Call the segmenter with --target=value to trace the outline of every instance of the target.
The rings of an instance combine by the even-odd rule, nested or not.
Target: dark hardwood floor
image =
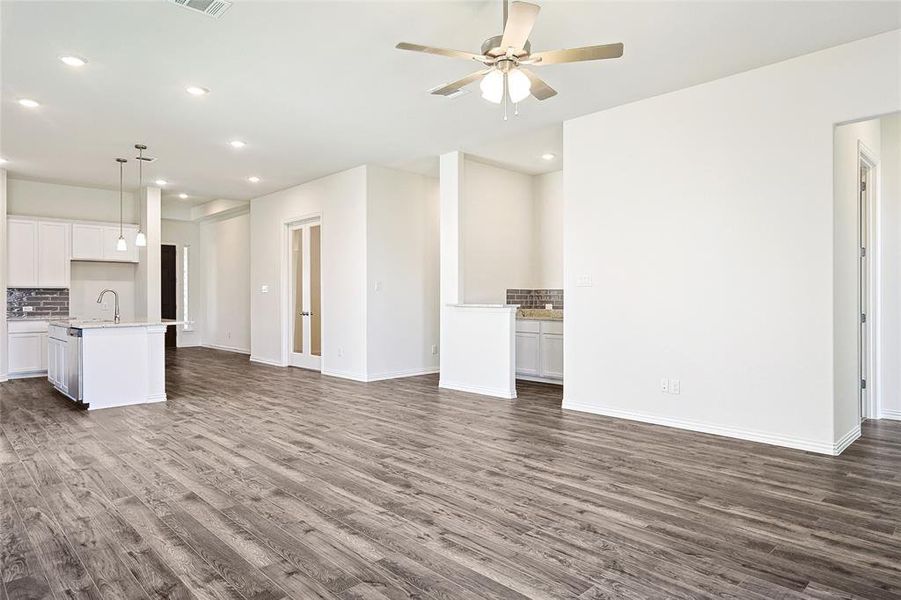
[[[246,357],[204,349],[182,349],[168,353],[169,402],[162,404],[88,412],[76,409],[41,380],[20,380],[0,385],[2,500],[2,599],[53,598],[354,599],[599,598],[901,598],[901,423],[866,424],[863,438],[837,458],[561,410],[559,387],[523,384],[519,401],[505,401],[440,390],[431,376],[367,384],[352,383],[304,371],[249,364]]]

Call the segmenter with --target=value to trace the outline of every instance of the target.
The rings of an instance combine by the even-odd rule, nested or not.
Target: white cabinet
[[[92,225],[76,223],[72,225],[72,256],[73,260],[99,260],[103,255],[103,226],[99,225]]]
[[[69,287],[70,277],[69,236],[70,224],[62,222],[48,222],[40,221],[38,225],[38,244],[37,248],[38,266],[38,287]]]
[[[560,383],[563,377],[563,326],[562,321],[516,320],[516,375],[521,378]]]
[[[132,225],[123,225],[122,234],[126,238],[127,250],[123,252],[116,249],[117,242],[120,234],[119,225],[96,224],[74,223],[72,227],[72,260],[138,262],[138,250],[134,243],[138,228]]]
[[[64,288],[69,286],[69,223],[55,221],[44,221],[20,218],[8,218],[8,287],[21,287]]]
[[[12,377],[41,375],[48,369],[47,321],[10,321],[8,336],[8,374]]]
[[[515,341],[516,373],[528,375],[539,376],[540,372],[540,334],[528,332],[517,332],[515,336]]]
[[[63,392],[67,392],[67,361],[68,347],[67,342],[49,337],[48,342],[48,379],[50,383]]]
[[[541,376],[547,378],[563,379],[563,336],[558,334],[548,333],[541,336]]]

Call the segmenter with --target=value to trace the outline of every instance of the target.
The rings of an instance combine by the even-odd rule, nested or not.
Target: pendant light
[[[138,203],[140,208],[143,182],[142,175],[142,168],[144,160],[143,155],[143,151],[147,148],[146,145],[136,143],[135,148],[139,150],[139,156],[137,157],[139,162],[139,175],[138,198]],[[135,239],[135,245],[138,247],[145,247],[147,244],[146,236],[143,231],[139,221],[139,229]]]
[[[120,235],[117,241],[116,250],[123,252],[127,251],[127,244],[123,234],[123,173],[124,165],[128,159],[120,158],[115,159],[119,163],[120,177],[119,193],[120,205]]]

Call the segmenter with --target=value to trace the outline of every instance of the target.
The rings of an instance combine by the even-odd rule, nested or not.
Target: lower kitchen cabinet
[[[12,321],[8,323],[9,328],[8,337],[8,376],[13,377],[19,377],[40,376],[46,373],[48,368],[48,348],[47,321]]]
[[[563,373],[563,326],[562,321],[546,321],[519,319],[516,323],[515,346],[515,355],[516,374],[517,378],[543,381],[554,383],[562,383]]]

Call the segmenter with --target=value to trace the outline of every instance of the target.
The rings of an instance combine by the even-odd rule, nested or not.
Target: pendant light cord
[[[124,162],[120,162],[120,211],[120,238],[124,237],[123,236],[123,170]]]

